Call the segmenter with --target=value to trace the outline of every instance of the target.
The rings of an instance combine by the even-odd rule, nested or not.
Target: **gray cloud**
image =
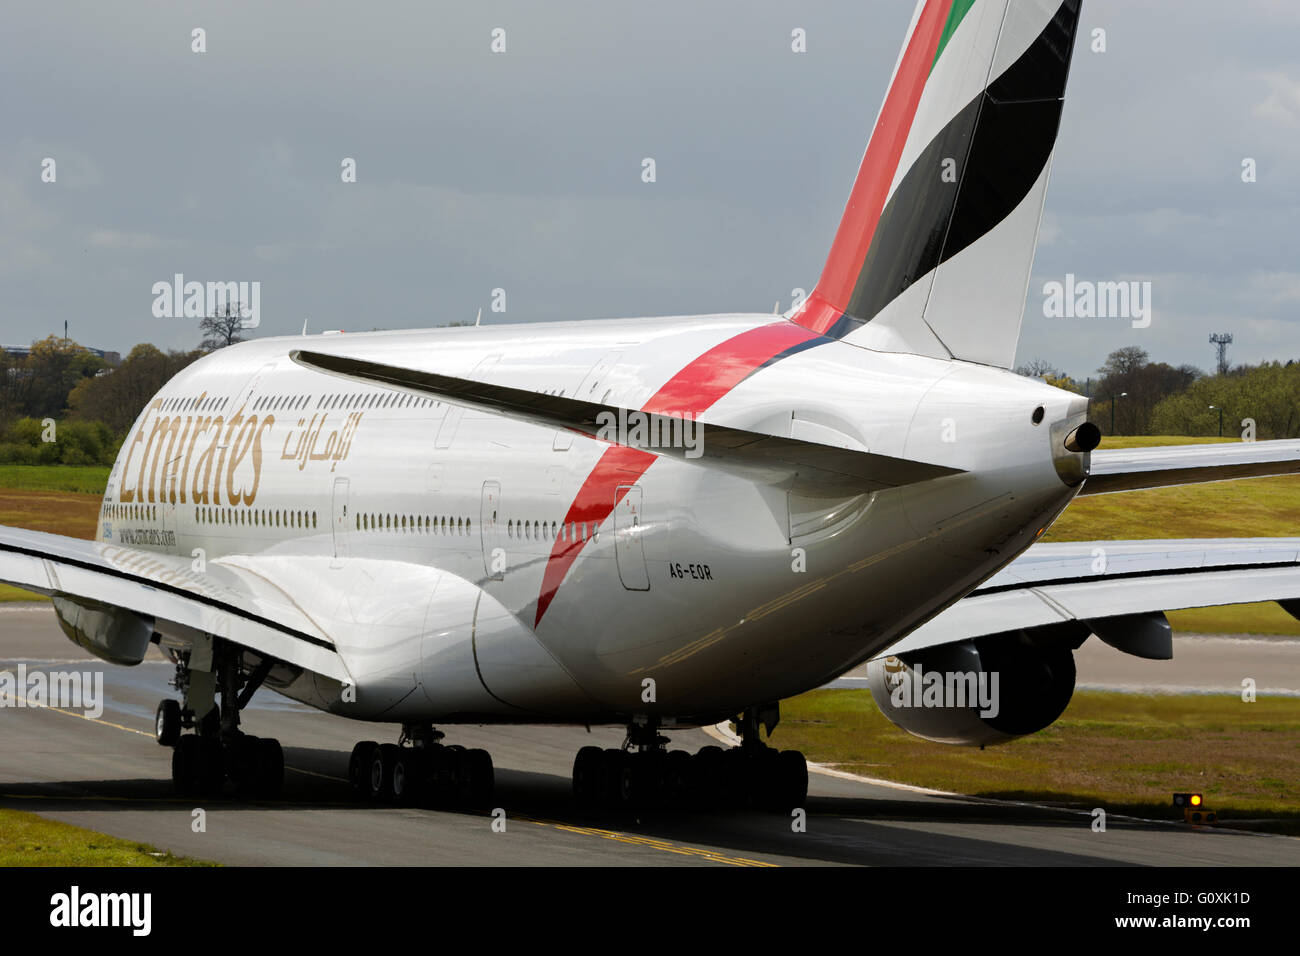
[[[910,0],[872,3],[510,3],[42,4],[9,10],[0,43],[6,125],[0,136],[0,340],[22,343],[63,328],[87,344],[123,350],[142,340],[177,349],[198,343],[193,322],[151,316],[151,285],[180,271],[193,278],[261,280],[263,334],[295,332],[310,315],[313,328],[417,327],[472,318],[497,286],[507,289],[510,321],[770,309],[816,281],[912,11]],[[1137,343],[1165,361],[1210,365],[1209,330],[1236,332],[1235,360],[1300,357],[1300,267],[1293,252],[1300,201],[1300,75],[1294,41],[1300,11],[1285,3],[1086,1],[1084,29],[1106,28],[1109,52],[1077,51],[1019,355],[1044,357],[1082,377],[1115,347]],[[1044,319],[1041,285],[1068,272],[1094,279],[1142,278],[1154,282],[1155,322],[1143,331],[1116,320]],[[57,158],[59,183],[39,182],[42,157]],[[807,30],[809,53],[789,53],[790,29]],[[489,53],[489,30],[506,28],[508,53]],[[357,159],[358,184],[339,182],[342,157]],[[192,27],[207,29],[208,53],[189,52]],[[1260,181],[1242,184],[1240,161],[1255,157]],[[639,181],[644,156],[656,158],[658,183]]]

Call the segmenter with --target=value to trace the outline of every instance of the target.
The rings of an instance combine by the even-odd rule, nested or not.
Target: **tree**
[[[1171,395],[1160,402],[1153,411],[1151,424],[1156,433],[1168,434],[1214,436],[1218,434],[1221,409],[1224,437],[1238,437],[1244,429],[1243,420],[1250,419],[1255,422],[1255,438],[1262,440],[1300,437],[1300,365],[1285,365],[1277,362],[1235,367],[1231,374],[1200,378],[1181,394]]]
[[[1034,359],[1013,369],[1015,373],[1026,377],[1037,378],[1054,387],[1082,394],[1082,387],[1067,374],[1045,360],[1040,358]]]
[[[1027,377],[1045,379],[1049,376],[1061,377],[1062,372],[1046,360],[1036,357],[1029,362],[1014,368],[1015,373]]]
[[[1139,347],[1129,346],[1110,353],[1105,363],[1098,371],[1102,376],[1095,391],[1096,399],[1093,404],[1094,420],[1107,422],[1114,420],[1116,433],[1134,435],[1149,434],[1152,412],[1158,403],[1169,396],[1186,390],[1202,373],[1193,366],[1186,365],[1176,368],[1164,363],[1151,363],[1147,352]]]
[[[239,302],[227,303],[223,312],[219,311],[202,319],[198,329],[205,335],[199,347],[205,351],[213,351],[243,341],[244,320]]]
[[[19,410],[23,414],[39,419],[61,416],[65,409],[69,393],[78,382],[96,374],[108,366],[104,360],[70,339],[52,335],[34,343],[19,372],[29,379]]]
[[[96,377],[82,380],[72,390],[67,399],[71,419],[104,422],[115,435],[124,435],[148,402],[174,375],[201,356],[202,352],[163,352],[150,344],[136,345],[119,367]]]
[[[1083,394],[1083,387],[1071,377],[1063,373],[1049,374],[1042,377],[1047,384],[1057,388],[1079,394]]]
[[[1142,348],[1135,346],[1127,346],[1110,353],[1104,365],[1097,370],[1105,379],[1121,379],[1128,376],[1146,366],[1149,361],[1149,354]]]

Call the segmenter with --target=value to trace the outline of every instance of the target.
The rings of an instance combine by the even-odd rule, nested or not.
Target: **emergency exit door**
[[[618,486],[617,493],[620,497],[615,508],[615,552],[620,579],[625,589],[642,591],[649,590],[650,586],[644,551],[643,536],[647,528],[642,511],[642,491],[638,485]]]

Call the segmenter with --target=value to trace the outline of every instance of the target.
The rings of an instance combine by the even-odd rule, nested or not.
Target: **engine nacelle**
[[[1034,639],[1022,631],[932,647],[898,657],[879,658],[869,663],[867,679],[876,704],[890,721],[917,737],[950,745],[982,746],[999,743],[1036,732],[1050,725],[1062,714],[1072,697],[1076,678],[1072,641]]]
[[[154,629],[152,620],[148,620],[133,612],[86,598],[76,598],[65,595],[54,595],[52,601],[59,624],[68,638],[97,657],[114,664],[133,666],[142,662],[149,647]]]

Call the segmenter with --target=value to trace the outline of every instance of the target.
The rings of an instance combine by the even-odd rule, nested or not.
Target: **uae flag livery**
[[[817,286],[793,319],[807,329],[866,347],[919,353],[1009,367],[1013,360],[1082,0],[922,0],[917,9],[835,238]]]

